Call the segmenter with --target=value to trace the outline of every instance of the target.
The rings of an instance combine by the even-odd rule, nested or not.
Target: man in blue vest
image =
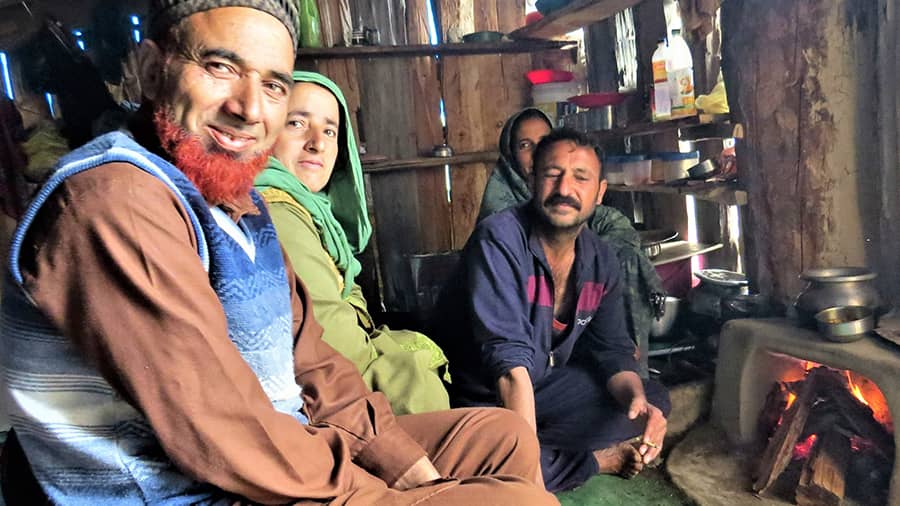
[[[661,384],[639,379],[634,344],[626,327],[621,270],[613,250],[585,225],[606,192],[599,157],[587,138],[572,130],[558,129],[545,136],[534,150],[531,201],[497,213],[481,221],[464,249],[461,270],[444,294],[441,318],[432,332],[449,357],[453,382],[450,386],[452,406],[502,406],[521,414],[536,432],[541,444],[541,465],[547,489],[555,492],[577,486],[598,472],[633,476],[658,455],[663,444],[669,400]],[[639,435],[636,446],[626,441]]]
[[[107,133],[64,157],[27,210],[14,236],[0,319],[5,402],[15,431],[4,449],[3,492],[9,504],[185,504],[323,502],[334,504],[555,504],[539,486],[538,444],[523,420],[503,410],[454,410],[395,418],[384,396],[367,390],[355,367],[323,342],[304,289],[279,246],[265,206],[251,186],[284,124],[297,38],[298,14],[293,0],[153,0],[149,39],[141,45],[139,61],[144,103],[126,132]]]

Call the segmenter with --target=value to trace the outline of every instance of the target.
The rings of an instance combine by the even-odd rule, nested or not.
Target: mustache
[[[544,206],[568,205],[576,210],[581,211],[581,206],[580,202],[571,197],[564,196],[559,194],[554,194],[547,198],[544,202]]]

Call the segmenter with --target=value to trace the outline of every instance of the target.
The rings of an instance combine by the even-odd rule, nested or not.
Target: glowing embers
[[[851,371],[837,370],[807,361],[797,361],[799,366],[773,385],[759,419],[759,428],[763,441],[769,441],[759,461],[752,489],[763,494],[770,489],[792,489],[795,501],[801,505],[838,505],[847,494],[864,500],[864,504],[885,504],[894,454],[893,423],[884,396],[877,386],[865,377]]]

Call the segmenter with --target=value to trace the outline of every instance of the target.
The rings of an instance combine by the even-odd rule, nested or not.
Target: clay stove
[[[864,376],[876,384],[886,400],[890,413],[900,413],[900,349],[876,336],[867,337],[852,343],[833,343],[822,340],[816,332],[800,328],[786,319],[748,319],[731,321],[723,327],[720,338],[712,412],[713,421],[725,430],[733,445],[747,446],[758,443],[758,420],[774,381],[796,374],[798,360],[815,362],[832,368],[852,371]],[[889,505],[900,505],[900,451],[895,451],[888,500]],[[900,431],[894,430],[894,446],[900,450]]]

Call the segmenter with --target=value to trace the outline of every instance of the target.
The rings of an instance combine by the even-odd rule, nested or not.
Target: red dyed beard
[[[190,133],[173,121],[165,107],[158,107],[154,113],[153,122],[163,150],[171,157],[175,166],[184,173],[198,189],[208,203],[216,205],[235,200],[248,194],[252,187],[253,179],[266,165],[271,149],[266,150],[246,160],[239,160],[236,154],[225,151],[207,148],[199,137]]]

